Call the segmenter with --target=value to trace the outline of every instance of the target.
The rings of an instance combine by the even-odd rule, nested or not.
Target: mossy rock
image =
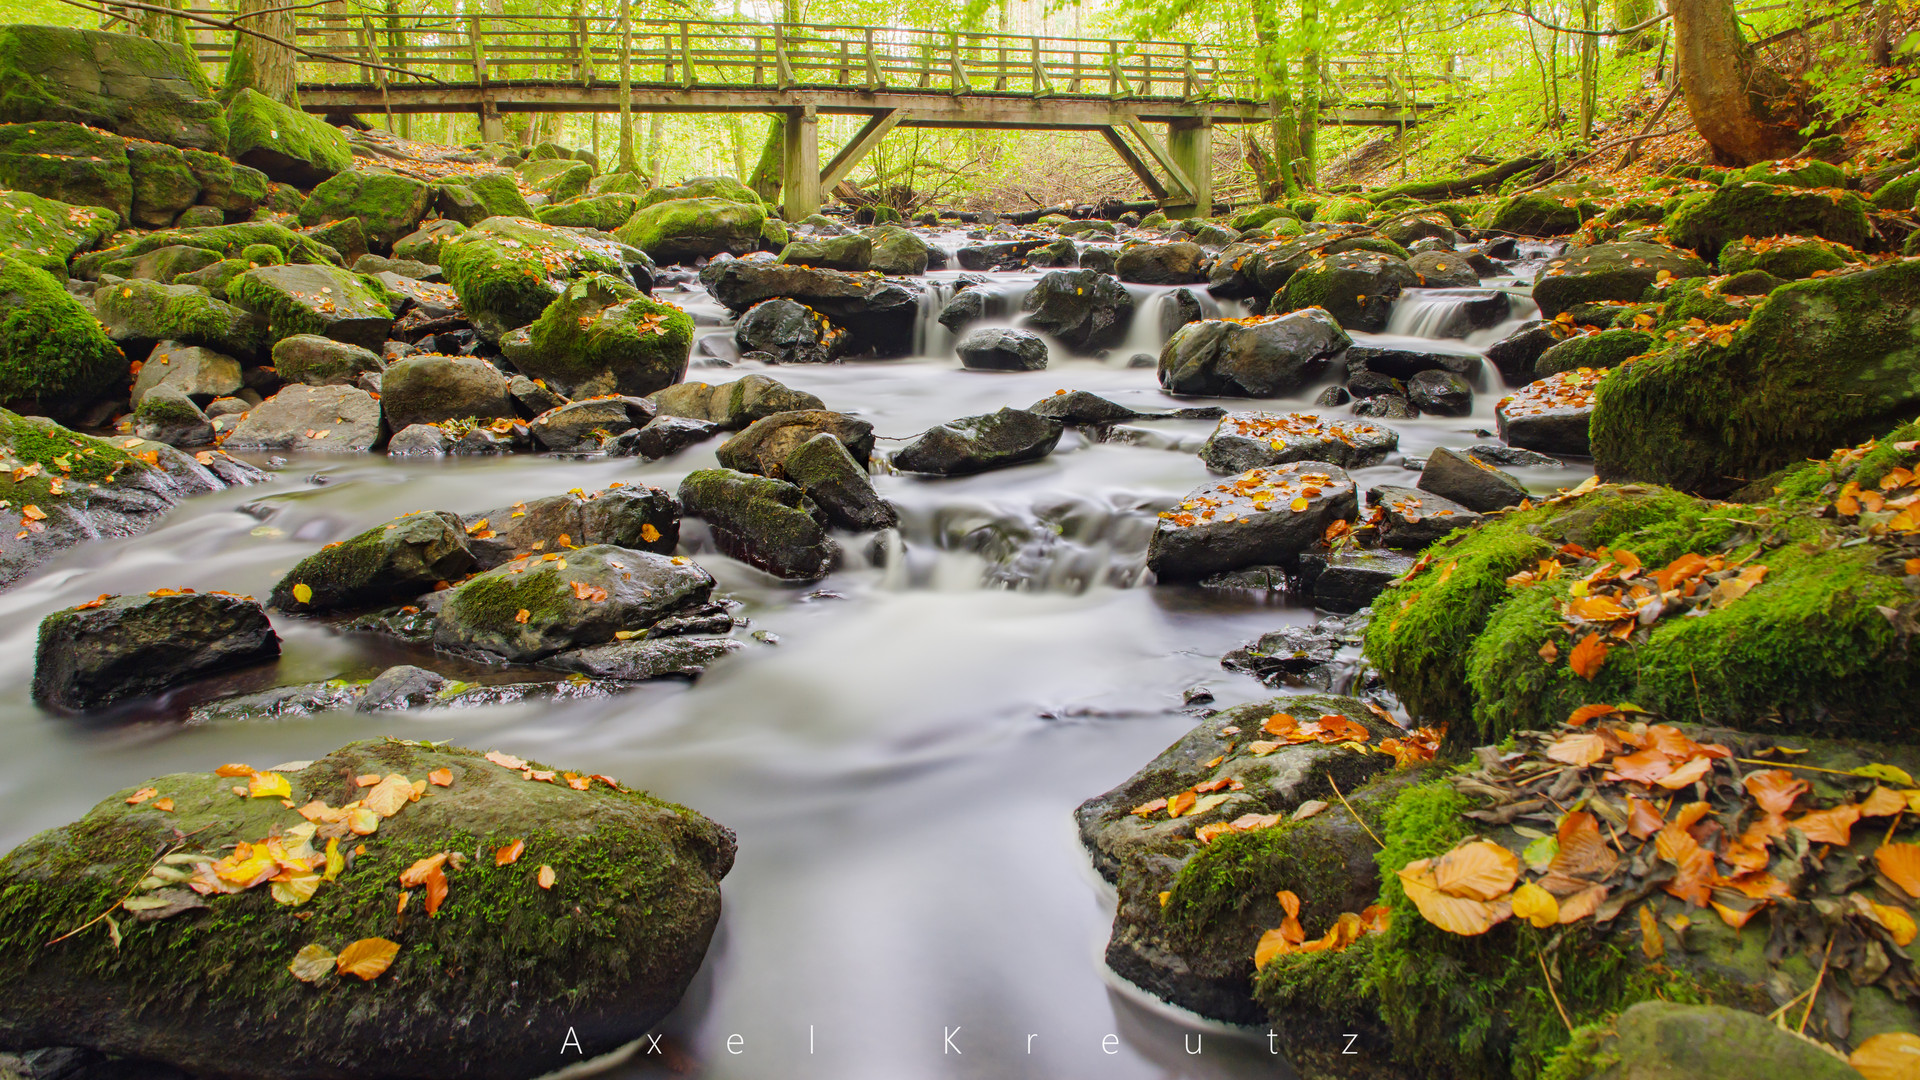
[[[720,552],[782,579],[808,581],[824,578],[839,562],[841,550],[827,532],[828,520],[824,512],[794,483],[723,468],[696,470],[684,478],[677,494],[687,515],[705,519]]]
[[[889,275],[920,275],[926,272],[930,259],[931,247],[923,238],[905,228],[893,225],[879,225],[867,231],[872,240],[872,250],[869,262],[870,269]]]
[[[1230,223],[1232,228],[1243,231],[1267,226],[1272,222],[1283,219],[1298,220],[1300,216],[1288,207],[1275,204],[1267,204],[1254,207],[1235,216]]]
[[[553,202],[563,202],[584,194],[592,177],[592,168],[586,164],[564,159],[530,161],[516,169],[522,179]]]
[[[1876,209],[1898,211],[1912,209],[1916,202],[1916,195],[1920,195],[1920,168],[1888,181],[1873,192],[1870,202]]]
[[[1584,368],[1599,369],[1615,367],[1627,359],[1644,354],[1654,347],[1656,340],[1651,334],[1638,330],[1621,328],[1606,330],[1569,339],[1547,349],[1536,361],[1534,372],[1537,377]]]
[[[1352,251],[1329,255],[1309,262],[1289,277],[1279,307],[1290,312],[1316,306],[1329,312],[1345,331],[1381,332],[1387,327],[1394,300],[1403,289],[1420,285],[1420,277],[1399,257],[1366,251]]]
[[[688,559],[598,543],[557,553],[557,559],[529,553],[458,585],[447,598],[435,628],[434,641],[439,648],[474,654],[496,661],[534,662],[568,650],[610,643],[623,631],[630,636],[645,631],[663,619],[705,605],[715,583],[710,573]]]
[[[460,223],[442,218],[428,221],[422,224],[420,228],[396,241],[392,252],[393,258],[410,260],[434,266],[440,266],[441,247],[447,241],[465,232],[466,228]]]
[[[0,26],[0,123],[66,121],[108,130],[129,138],[224,154],[229,148],[228,122],[195,55],[183,45],[132,35],[41,25]]]
[[[225,258],[241,258],[250,249],[260,245],[270,246],[282,252],[281,262],[339,265],[342,257],[335,249],[275,222],[250,222],[218,226],[172,229],[145,234],[130,242],[77,257],[73,264],[74,275],[91,278],[102,275],[127,276],[137,260],[156,250],[171,246],[194,247],[213,252]]]
[[[610,232],[626,222],[639,206],[637,196],[621,193],[608,193],[577,198],[564,202],[541,206],[534,211],[534,217],[542,223],[560,226],[588,228]]]
[[[1656,280],[1699,277],[1708,273],[1706,264],[1692,255],[1661,244],[1641,242],[1617,242],[1570,248],[1541,273],[1532,292],[1544,318],[1551,318],[1582,303],[1598,301],[1637,301]]]
[[[207,289],[192,285],[169,285],[141,279],[107,279],[94,292],[95,313],[114,342],[139,354],[161,340],[204,346],[237,358],[252,358],[263,353],[267,345],[266,320],[253,313],[214,298]]]
[[[304,225],[313,226],[352,217],[359,218],[370,248],[381,253],[391,252],[394,241],[413,231],[426,214],[431,193],[426,183],[413,177],[385,170],[365,170],[353,169],[339,173],[316,186],[301,209],[300,220]]]
[[[47,271],[62,279],[66,278],[68,260],[77,253],[90,250],[117,228],[118,222],[114,213],[101,208],[68,204],[25,192],[0,190],[0,253]]]
[[[1668,231],[1678,245],[1696,250],[1704,258],[1717,262],[1722,247],[1745,237],[1768,237],[1794,235],[1817,236],[1857,248],[1864,246],[1870,234],[1866,202],[1850,192],[1833,199],[1828,193],[1745,181],[1731,181],[1712,192],[1685,198],[1669,218]]]
[[[125,139],[73,123],[38,122],[0,125],[0,188],[24,191],[69,204],[102,207],[112,211],[123,221],[131,221],[133,188]]]
[[[616,172],[597,176],[589,184],[589,191],[602,194],[615,193],[631,194],[638,196],[650,189],[651,185],[645,176],[631,172]]]
[[[0,971],[14,1004],[0,1020],[0,1040],[10,1045],[67,1045],[165,1062],[199,1073],[226,1071],[235,1057],[274,1061],[277,1073],[291,1078],[532,1075],[550,1068],[556,1048],[573,1036],[587,1055],[603,1054],[638,1038],[671,1010],[699,967],[720,914],[719,880],[732,865],[733,834],[691,810],[595,779],[585,791],[532,779],[463,748],[373,740],[353,743],[283,776],[297,802],[358,798],[341,775],[398,774],[418,781],[443,768],[453,783],[431,786],[364,837],[346,834],[346,867],[298,907],[276,903],[267,885],[205,898],[175,887],[194,906],[147,922],[128,914],[111,941],[104,921],[54,947],[47,944],[97,913],[112,909],[156,862],[156,852],[226,854],[226,848],[307,824],[278,799],[235,796],[233,779],[209,772],[172,774],[148,782],[174,801],[171,812],[128,803],[133,789],[116,792],[77,822],[37,834],[0,861]],[[372,937],[398,944],[391,966],[371,981],[325,973],[315,984],[299,982],[288,968],[298,951],[314,944],[333,952]],[[449,891],[431,918],[418,897],[401,912],[399,875],[419,858],[460,851],[443,869]],[[492,853],[523,842],[519,860],[502,864]],[[362,1024],[384,1035],[361,1039]]]
[[[535,322],[572,279],[596,272],[629,278],[628,264],[646,259],[619,242],[591,237],[555,226],[509,217],[492,217],[441,244],[439,262],[470,320],[483,335],[495,340],[509,331]]]
[[[127,147],[131,186],[131,220],[134,225],[145,228],[162,228],[172,225],[181,212],[193,205],[199,195],[199,183],[179,149],[155,143],[131,142]]]
[[[1313,214],[1313,220],[1329,222],[1365,222],[1375,208],[1370,202],[1361,198],[1335,198],[1319,205]]]
[[[221,155],[192,149],[184,151],[184,160],[200,187],[199,203],[233,215],[246,215],[264,202],[267,197],[269,182],[265,174],[256,169],[236,163]]]
[[[643,196],[641,207],[616,233],[620,240],[646,251],[651,258],[664,262],[690,261],[725,253],[740,255],[760,249],[768,214],[758,201],[746,202],[713,197],[647,201]]]
[[[259,267],[245,272],[227,284],[227,294],[234,305],[259,315],[267,322],[269,344],[294,335],[316,334],[370,349],[379,349],[387,338],[394,319],[395,298],[377,280],[335,267],[310,264]]]
[[[514,173],[501,169],[463,178],[463,183],[481,202],[488,216],[534,218],[534,211],[521,191]]]
[[[1672,346],[1611,373],[1598,387],[1591,431],[1596,468],[1604,478],[1650,480],[1705,494],[1724,494],[1786,465],[1879,435],[1920,408],[1920,333],[1907,314],[1920,299],[1920,263],[1898,262],[1861,272],[1793,283],[1770,293],[1724,347],[1709,341]]]
[[[1585,222],[1600,212],[1600,207],[1576,191],[1560,192],[1553,188],[1510,196],[1488,206],[1484,220],[1486,227],[1496,231],[1528,236],[1561,236],[1573,233]]]
[[[1757,182],[1783,186],[1814,189],[1844,189],[1847,185],[1847,175],[1836,165],[1817,159],[1791,159],[1783,161],[1767,161],[1759,162],[1729,177],[1728,182]]]
[[[679,185],[656,187],[641,194],[641,209],[668,200],[715,198],[727,201],[759,204],[763,201],[747,186],[732,178],[708,176],[691,178]]]
[[[522,338],[513,334],[502,344],[510,360],[529,377],[540,379],[569,397],[582,398],[604,394],[649,395],[676,383],[685,374],[695,329],[691,317],[677,307],[649,298],[622,279],[608,274],[590,274],[569,284]]]
[[[250,88],[242,88],[230,101],[227,114],[229,133],[228,154],[233,160],[259,170],[271,179],[308,188],[350,167],[352,160],[351,147],[343,132],[318,118],[271,99]]]
[[[129,359],[54,276],[21,260],[0,253],[0,400],[17,405],[27,405],[59,418],[70,416],[113,388],[123,385],[129,374]]]
[[[785,264],[809,266],[860,273],[869,268],[873,253],[873,238],[863,234],[855,233],[846,235],[807,240],[795,240],[788,243],[780,254],[779,261]]]
[[[439,582],[458,579],[476,565],[460,516],[442,510],[409,514],[327,546],[301,560],[274,586],[270,603],[279,610],[299,615],[369,607],[409,600],[432,589]]]
[[[1740,239],[1726,244],[1719,253],[1719,265],[1723,274],[1732,275],[1758,269],[1785,280],[1801,280],[1822,271],[1831,272],[1868,261],[1863,255],[1847,245],[1810,238],[1788,237],[1763,240]]]

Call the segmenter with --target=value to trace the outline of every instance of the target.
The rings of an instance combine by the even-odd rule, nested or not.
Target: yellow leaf
[[[413,797],[413,783],[407,778],[399,774],[389,774],[369,790],[363,798],[363,805],[383,818],[392,816]]]
[[[308,944],[298,951],[289,966],[291,973],[298,979],[304,982],[312,983],[336,972],[336,957],[330,950],[318,944]]]
[[[135,792],[133,796],[128,797],[125,802],[130,805],[137,805],[145,802],[158,794],[157,789],[152,787],[143,787]]]
[[[372,980],[387,971],[399,949],[398,943],[378,937],[359,940],[347,946],[336,958],[337,969],[341,975],[355,975],[365,980]]]
[[[1920,1036],[1907,1032],[1886,1032],[1874,1036],[1862,1042],[1847,1060],[1866,1080],[1913,1080],[1920,1075]]]
[[[350,830],[358,835],[370,835],[376,831],[380,820],[379,815],[362,805],[347,812],[346,820]]]
[[[556,881],[556,873],[549,865],[542,865],[537,872],[537,883],[541,889],[550,889]]]
[[[1911,914],[1903,907],[1870,902],[1871,907],[1882,926],[1891,933],[1897,945],[1904,948],[1912,942],[1920,930]]]
[[[339,849],[338,838],[329,838],[325,853],[325,868],[323,876],[328,881],[334,881],[345,868],[345,860]]]
[[[1448,932],[1468,936],[1482,934],[1511,915],[1511,907],[1505,903],[1492,903],[1450,896],[1435,888],[1431,860],[1422,859],[1410,864],[1397,873],[1407,896],[1430,923]]]
[[[1511,851],[1492,841],[1481,840],[1465,844],[1440,857],[1433,865],[1435,887],[1452,896],[1484,901],[1490,901],[1503,896],[1512,889],[1519,873],[1519,860]]]
[[[1544,928],[1559,922],[1559,901],[1549,892],[1537,884],[1528,882],[1514,891],[1511,901],[1513,915],[1518,918],[1525,918],[1537,928]]]
[[[313,595],[311,587],[304,583],[296,583],[291,590],[296,601],[303,604],[311,603]]]
[[[1649,959],[1658,959],[1664,955],[1665,943],[1660,933],[1657,921],[1650,904],[1643,904],[1639,907],[1638,920],[1642,936],[1641,947],[1643,954]]]
[[[247,787],[249,797],[256,798],[267,797],[290,798],[292,793],[289,782],[283,774],[268,772],[253,774],[249,779]]]
[[[290,875],[284,880],[275,880],[270,883],[271,897],[278,903],[291,906],[298,906],[311,899],[322,880],[321,874],[308,872]]]
[[[640,534],[643,542],[650,543],[658,541],[661,536],[660,532],[651,523],[646,523],[641,526]]]

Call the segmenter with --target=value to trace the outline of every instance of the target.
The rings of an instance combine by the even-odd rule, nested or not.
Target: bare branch
[[[231,30],[267,41],[313,59],[391,72],[444,85],[444,81],[428,74],[307,49],[268,34],[238,24],[231,20],[213,19],[191,12],[144,2],[140,0],[113,0],[113,7],[154,12],[216,28]],[[120,17],[110,8],[81,0],[58,0],[65,4],[111,17]]]

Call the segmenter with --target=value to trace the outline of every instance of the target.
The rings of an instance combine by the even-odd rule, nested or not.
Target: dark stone
[[[1520,385],[1533,381],[1535,364],[1540,355],[1559,341],[1561,337],[1552,323],[1540,320],[1534,320],[1523,324],[1512,334],[1488,346],[1486,354],[1510,385]]]
[[[1326,387],[1317,395],[1313,403],[1316,407],[1329,408],[1347,404],[1353,399],[1351,394],[1343,385],[1335,384]]]
[[[1407,382],[1407,398],[1420,412],[1444,416],[1463,416],[1471,413],[1473,394],[1471,383],[1464,376],[1448,371],[1432,370],[1418,373]]]
[[[987,298],[985,293],[977,289],[967,289],[959,292],[941,309],[936,320],[950,331],[958,333],[964,326],[985,318]]]
[[[913,346],[913,329],[918,316],[920,288],[894,279],[750,259],[714,261],[700,271],[699,279],[713,297],[738,316],[764,300],[783,297],[805,305],[851,335],[845,351],[886,356],[908,355]]]
[[[608,442],[606,450],[610,456],[638,456],[651,460],[668,457],[687,447],[709,439],[725,430],[718,425],[704,420],[662,415],[655,418],[639,430],[625,433]]]
[[[735,326],[734,340],[743,352],[754,351],[769,353],[781,363],[823,363],[833,361],[846,344],[849,335],[804,305],[792,300],[777,298],[757,304],[742,316]]]
[[[450,452],[453,442],[452,437],[440,427],[428,424],[414,424],[403,429],[389,440],[387,453],[390,458],[411,457],[435,457],[444,456]]]
[[[1523,448],[1488,443],[1471,446],[1466,450],[1466,454],[1488,465],[1511,467],[1563,468],[1565,464],[1557,458]]]
[[[1062,390],[1044,398],[1028,407],[1027,411],[1046,418],[1073,425],[1105,425],[1138,418],[1141,414],[1132,409],[1086,391],[1066,391]]]
[[[519,556],[566,551],[568,546],[606,545],[670,556],[678,544],[681,509],[671,492],[644,484],[627,484],[592,493],[556,495],[530,500],[467,517],[464,522],[477,568],[487,571]]]
[[[960,248],[955,254],[957,262],[961,269],[973,271],[992,271],[1015,270],[1025,268],[1027,254],[1047,244],[1047,240],[1035,239],[972,245]]]
[[[1337,520],[1353,521],[1357,510],[1356,491],[1343,469],[1327,462],[1299,461],[1249,471],[1223,481],[1208,483],[1190,492],[1182,502],[1162,516],[1149,544],[1147,565],[1161,581],[1200,581],[1215,574],[1256,566],[1295,566],[1301,554],[1320,541],[1327,527]],[[1297,513],[1290,508],[1295,497],[1307,497],[1309,507]],[[1199,516],[1206,508],[1216,511],[1211,519]],[[1306,488],[1315,488],[1316,495],[1305,495]]]
[[[598,448],[603,436],[612,436],[640,428],[654,419],[654,405],[648,399],[628,396],[609,396],[568,403],[538,416],[528,426],[530,435],[540,445],[555,452]]]
[[[1121,281],[1157,285],[1201,284],[1208,281],[1206,250],[1192,241],[1159,244],[1139,244],[1124,248],[1117,257],[1116,272]]]
[[[1300,556],[1298,572],[1305,592],[1318,609],[1342,614],[1358,611],[1372,603],[1386,588],[1413,567],[1413,557],[1385,550],[1353,549],[1330,553],[1305,553]]]
[[[1252,469],[1295,461],[1321,461],[1351,470],[1376,465],[1398,446],[1398,433],[1363,421],[1331,420],[1307,413],[1232,412],[1225,415],[1200,450],[1200,457],[1215,473],[1236,474]]]
[[[857,532],[891,528],[898,524],[898,514],[894,507],[877,493],[866,470],[856,462],[836,437],[826,432],[807,440],[789,454],[784,463],[787,479],[799,487],[826,515],[832,526]]]
[[[535,557],[518,559],[456,585],[443,605],[435,627],[434,644],[439,648],[513,662],[534,662],[567,650],[612,642],[619,631],[644,630],[666,616],[706,604],[715,581],[698,564],[656,553],[603,544],[566,551],[558,561]]]
[[[1482,516],[1451,500],[1428,491],[1392,485],[1379,485],[1368,491],[1367,504],[1384,508],[1386,517],[1380,528],[1382,541],[1389,547],[1408,550],[1419,550],[1438,540],[1454,529],[1479,524]]]
[[[1404,397],[1397,394],[1382,394],[1354,401],[1351,411],[1355,416],[1383,419],[1416,419],[1420,412]]]
[[[355,706],[356,711],[366,713],[422,707],[434,704],[450,685],[449,680],[435,672],[410,665],[396,665],[381,672],[365,688]]]
[[[155,694],[209,674],[271,660],[280,654],[280,642],[260,605],[250,598],[212,594],[118,597],[88,607],[67,609],[50,615],[40,623],[32,689],[33,699],[45,708],[80,711]]]
[[[871,457],[874,444],[871,423],[844,414],[825,410],[802,410],[777,413],[758,419],[721,445],[716,452],[717,459],[724,468],[783,479],[785,459],[799,446],[822,432],[836,436],[858,464],[864,465]]]
[[[657,639],[651,637],[610,643],[556,654],[542,662],[542,666],[586,675],[593,678],[633,682],[672,677],[695,679],[716,661],[744,648],[740,641],[727,637],[674,636]]]
[[[410,599],[440,582],[456,580],[476,564],[460,517],[440,510],[402,516],[310,555],[290,570],[274,588],[270,602],[279,610],[300,614],[374,606]],[[302,600],[300,586],[305,586],[307,598]]]
[[[1163,339],[1170,338],[1182,327],[1202,320],[1205,316],[1198,298],[1191,289],[1182,288],[1165,295],[1159,307],[1160,332]]]
[[[1044,369],[1047,365],[1048,353],[1046,342],[1038,335],[1022,330],[990,327],[972,331],[958,341],[956,349],[964,367],[973,370],[1006,371],[1027,371]]]
[[[1021,303],[1026,314],[1020,325],[1049,334],[1075,352],[1090,353],[1119,344],[1124,338],[1135,307],[1132,296],[1113,276],[1088,269],[1073,271],[1054,271],[1043,276]]]
[[[1361,371],[1350,376],[1344,386],[1354,399],[1365,399],[1385,395],[1405,395],[1406,387],[1402,380],[1377,372]]]
[[[1381,373],[1397,379],[1406,380],[1423,371],[1442,370],[1469,376],[1479,369],[1481,362],[1478,356],[1465,353],[1431,352],[1380,348],[1356,345],[1346,351],[1344,358],[1350,374],[1363,370]]]
[[[1014,408],[1003,408],[995,413],[957,419],[930,429],[892,455],[893,466],[904,471],[952,476],[985,471],[1039,459],[1052,452],[1064,429],[1062,423]]]
[[[1223,668],[1251,675],[1270,687],[1286,686],[1331,689],[1330,669],[1351,638],[1322,624],[1310,626],[1290,626],[1262,635],[1257,641],[1244,644],[1224,655],[1220,661]]]
[[[1410,269],[1420,276],[1422,286],[1432,288],[1452,288],[1471,287],[1479,284],[1481,275],[1465,257],[1450,250],[1442,251],[1426,251],[1414,254],[1407,261]]]
[[[1351,339],[1324,310],[1305,310],[1253,325],[1219,320],[1206,320],[1183,327],[1162,347],[1158,369],[1160,384],[1171,393],[1207,396],[1276,397],[1296,393],[1311,385],[1327,368],[1331,358],[1351,344]]]
[[[824,578],[840,561],[840,548],[827,534],[825,515],[797,485],[768,477],[751,475],[727,469],[708,469],[689,473],[680,486],[679,497],[688,515],[705,519],[720,552],[788,581]]]
[[[1437,448],[1429,456],[1417,485],[1420,490],[1431,492],[1477,513],[1486,513],[1515,505],[1529,496],[1528,492],[1518,480],[1502,471],[1471,456],[1446,448]]]

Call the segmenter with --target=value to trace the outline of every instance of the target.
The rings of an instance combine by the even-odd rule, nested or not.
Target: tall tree
[[[295,54],[291,46],[295,33],[295,11],[282,0],[239,0],[235,20],[256,33],[237,33],[225,76],[223,95],[230,98],[242,89],[252,89],[282,104],[296,105],[297,72]]]
[[[1740,30],[1732,0],[1669,0],[1668,7],[1673,19],[1675,62],[1683,92],[1696,128],[1722,162],[1743,165],[1789,154],[1805,143],[1798,131],[1804,119],[1804,97],[1790,79],[1759,61]]]

